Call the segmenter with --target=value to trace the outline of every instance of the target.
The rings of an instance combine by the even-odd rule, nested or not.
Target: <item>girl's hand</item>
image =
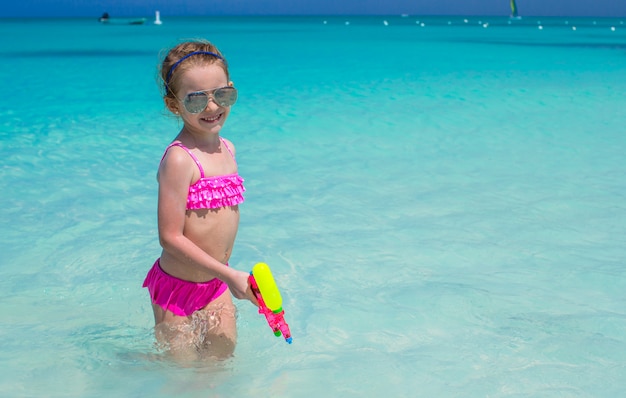
[[[254,304],[258,306],[258,303],[252,291],[248,281],[249,273],[244,272],[236,270],[232,270],[233,272],[228,281],[225,281],[228,285],[231,292],[234,297],[241,300],[246,299],[250,301]]]

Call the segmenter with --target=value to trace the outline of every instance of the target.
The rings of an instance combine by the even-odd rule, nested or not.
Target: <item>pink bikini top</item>
[[[188,192],[186,210],[209,209],[215,209],[230,206],[236,206],[244,201],[243,193],[245,189],[243,185],[243,178],[237,173],[219,176],[214,176],[206,177],[201,164],[195,155],[180,142],[174,142],[167,147],[162,159],[163,159],[171,147],[177,146],[185,150],[195,162],[200,172],[200,179],[190,186]],[[234,155],[224,140],[220,137],[224,146],[235,160]]]

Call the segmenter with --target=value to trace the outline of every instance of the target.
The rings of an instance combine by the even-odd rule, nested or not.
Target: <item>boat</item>
[[[123,25],[127,24],[134,25],[141,25],[146,22],[146,18],[111,18],[107,12],[104,12],[98,20],[100,23],[107,24]]]
[[[511,12],[510,19],[515,20],[521,20],[522,18],[518,13],[518,9],[517,7],[516,0],[510,0],[510,4]]]
[[[160,13],[161,12],[157,11],[155,13],[155,19],[153,23],[156,25],[161,25],[162,23],[161,19],[160,18]]]

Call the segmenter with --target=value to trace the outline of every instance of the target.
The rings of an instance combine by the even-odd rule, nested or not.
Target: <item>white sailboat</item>
[[[162,23],[161,19],[160,18],[160,12],[158,11],[155,12],[155,17],[154,24],[157,25],[161,25]]]

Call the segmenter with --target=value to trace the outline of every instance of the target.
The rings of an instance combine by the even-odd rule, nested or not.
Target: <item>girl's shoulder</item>
[[[162,157],[159,167],[159,172],[166,170],[172,171],[178,174],[188,174],[185,172],[191,171],[192,173],[195,168],[196,159],[189,149],[176,140],[166,148]]]
[[[190,150],[178,141],[174,141],[169,145],[166,148],[161,159],[161,166],[164,163],[172,163],[177,164],[186,160],[190,158]]]

